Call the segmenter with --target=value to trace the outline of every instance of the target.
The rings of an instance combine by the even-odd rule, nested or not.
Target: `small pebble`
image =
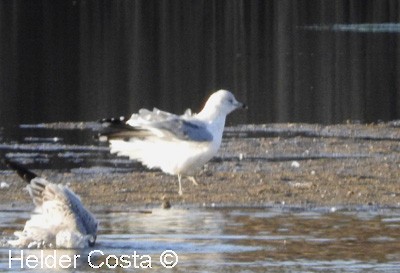
[[[171,204],[169,200],[166,196],[164,196],[160,199],[162,199],[162,203],[161,207],[164,209],[168,209],[171,208]]]
[[[352,191],[348,191],[346,194],[347,197],[354,195],[354,192]]]
[[[2,181],[0,184],[0,188],[2,189],[9,188],[10,185],[6,182]]]
[[[163,209],[167,209],[171,208],[171,205],[169,200],[164,200],[162,203],[162,207]]]
[[[298,161],[294,161],[291,163],[291,167],[295,168],[299,168],[300,167],[300,163]]]

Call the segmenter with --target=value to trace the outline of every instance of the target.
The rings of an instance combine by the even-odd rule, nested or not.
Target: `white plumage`
[[[36,207],[31,217],[26,223],[23,230],[15,232],[17,239],[8,242],[11,246],[23,248],[82,248],[94,245],[96,239],[97,233],[98,222],[92,214],[85,208],[76,194],[65,186],[51,183],[44,178],[38,177],[35,174],[12,162],[7,162],[7,165],[16,170],[20,176],[29,182],[28,189],[30,195]]]
[[[180,116],[155,109],[151,111],[142,108],[137,114],[133,114],[129,120],[113,119],[103,120],[104,125],[111,130],[101,135],[110,142],[111,153],[115,153],[121,156],[127,156],[131,159],[139,161],[149,168],[159,168],[166,173],[178,176],[179,188],[179,194],[182,194],[181,175],[192,175],[195,170],[203,165],[216,155],[221,143],[226,116],[237,108],[246,107],[243,103],[238,102],[230,91],[220,90],[211,95],[200,113],[193,115],[186,113]]]

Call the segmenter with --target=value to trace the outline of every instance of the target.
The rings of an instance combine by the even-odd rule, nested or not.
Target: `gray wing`
[[[212,141],[214,136],[210,133],[205,126],[200,125],[193,122],[187,121],[180,119],[175,119],[165,122],[159,124],[155,124],[154,127],[169,132],[173,136],[179,139],[191,141],[206,142]]]
[[[98,223],[98,222],[92,213],[85,208],[81,202],[81,201],[72,191],[65,187],[64,188],[64,193],[68,202],[69,207],[72,211],[77,223],[80,228],[82,233],[87,234],[94,235],[94,241],[97,233]]]
[[[89,246],[93,246],[96,240],[97,232],[98,222],[92,213],[84,207],[79,197],[74,193],[66,187],[62,185],[57,185],[49,183],[44,192],[43,193],[43,199],[52,200],[57,200],[59,203],[59,207],[65,216],[63,224],[66,226],[68,226],[71,231],[75,228],[82,234],[89,235],[89,239],[88,237],[87,240]]]
[[[133,114],[131,118],[125,123],[119,121],[108,125],[112,126],[113,132],[106,134],[102,134],[103,136],[107,136],[108,139],[124,139],[129,140],[129,138],[144,138],[151,137],[155,135],[162,138],[169,139],[177,139],[189,141],[204,142],[208,142],[214,140],[211,132],[207,129],[205,124],[197,120],[187,111],[181,116],[176,115],[154,108],[152,112],[146,109],[141,109],[137,114]]]
[[[54,200],[56,200],[62,204],[66,213],[71,212],[70,214],[74,217],[79,228],[82,233],[91,234],[96,234],[97,228],[97,221],[93,215],[84,207],[79,197],[66,187],[62,185],[53,184],[49,182],[43,178],[38,177],[33,179],[29,185],[28,190],[36,206],[42,206],[44,202]]]

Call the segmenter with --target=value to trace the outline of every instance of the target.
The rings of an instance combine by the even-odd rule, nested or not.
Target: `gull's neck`
[[[207,123],[221,122],[222,121],[224,123],[227,114],[222,111],[221,110],[221,109],[214,105],[212,105],[206,104],[202,111],[197,114],[197,118]]]
[[[213,107],[213,108],[208,107],[210,108],[205,107],[203,110],[196,115],[196,118],[206,123],[208,128],[209,128],[213,135],[218,139],[222,138],[222,134],[224,129],[225,124],[226,114],[218,109]]]

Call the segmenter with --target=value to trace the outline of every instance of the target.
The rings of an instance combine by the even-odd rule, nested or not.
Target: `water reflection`
[[[399,266],[400,254],[398,247],[400,240],[400,212],[399,208],[387,209],[342,208],[333,212],[328,208],[303,209],[280,207],[253,209],[226,208],[210,209],[183,209],[175,208],[169,210],[155,209],[142,211],[106,212],[97,210],[96,214],[101,223],[98,243],[94,249],[101,250],[104,255],[97,253],[93,257],[93,263],[100,264],[109,255],[133,255],[134,251],[141,255],[149,255],[152,259],[153,268],[162,268],[159,262],[159,256],[166,248],[175,251],[179,257],[179,262],[174,271],[179,272],[252,272],[290,272],[294,271],[303,272],[340,271],[363,272],[368,269],[377,272],[388,272]],[[16,213],[12,211],[1,211],[0,216],[1,220],[0,233],[9,237],[13,230],[20,228],[29,213],[24,211]],[[87,257],[93,249],[88,249],[74,253],[83,257],[78,265],[79,270],[83,272],[99,272],[87,265]],[[8,247],[0,249],[0,272],[8,272]],[[31,250],[38,255],[37,250]]]
[[[148,170],[139,163],[130,160],[126,157],[117,157],[109,153],[109,148],[106,142],[97,141],[96,136],[99,131],[99,124],[90,122],[66,123],[57,123],[22,125],[17,128],[4,130],[3,139],[0,138],[0,153],[30,168],[66,170],[78,174],[96,174],[116,172],[121,173]],[[303,125],[287,127],[278,125],[259,126],[255,125],[243,125],[225,128],[223,143],[217,155],[212,161],[217,161],[219,170],[228,172],[232,171],[232,166],[220,164],[240,160],[242,164],[240,171],[254,170],[254,161],[261,165],[265,162],[332,158],[337,159],[353,159],[371,157],[371,152],[366,145],[364,150],[357,146],[352,149],[338,149],[340,152],[332,152],[331,147],[327,146],[324,138],[334,137],[339,138],[355,138],[361,141],[366,140],[399,141],[396,127],[385,132],[359,132],[355,134],[354,130],[336,129],[331,127],[324,129],[317,128],[313,125]],[[274,137],[278,139],[268,147],[262,147],[258,140]],[[297,136],[304,137],[303,148],[297,142]],[[239,155],[243,153],[243,145],[246,145],[246,153],[241,160]],[[373,156],[382,157],[381,153],[377,152]],[[284,142],[277,137],[287,138]],[[348,148],[348,142],[344,144]]]

